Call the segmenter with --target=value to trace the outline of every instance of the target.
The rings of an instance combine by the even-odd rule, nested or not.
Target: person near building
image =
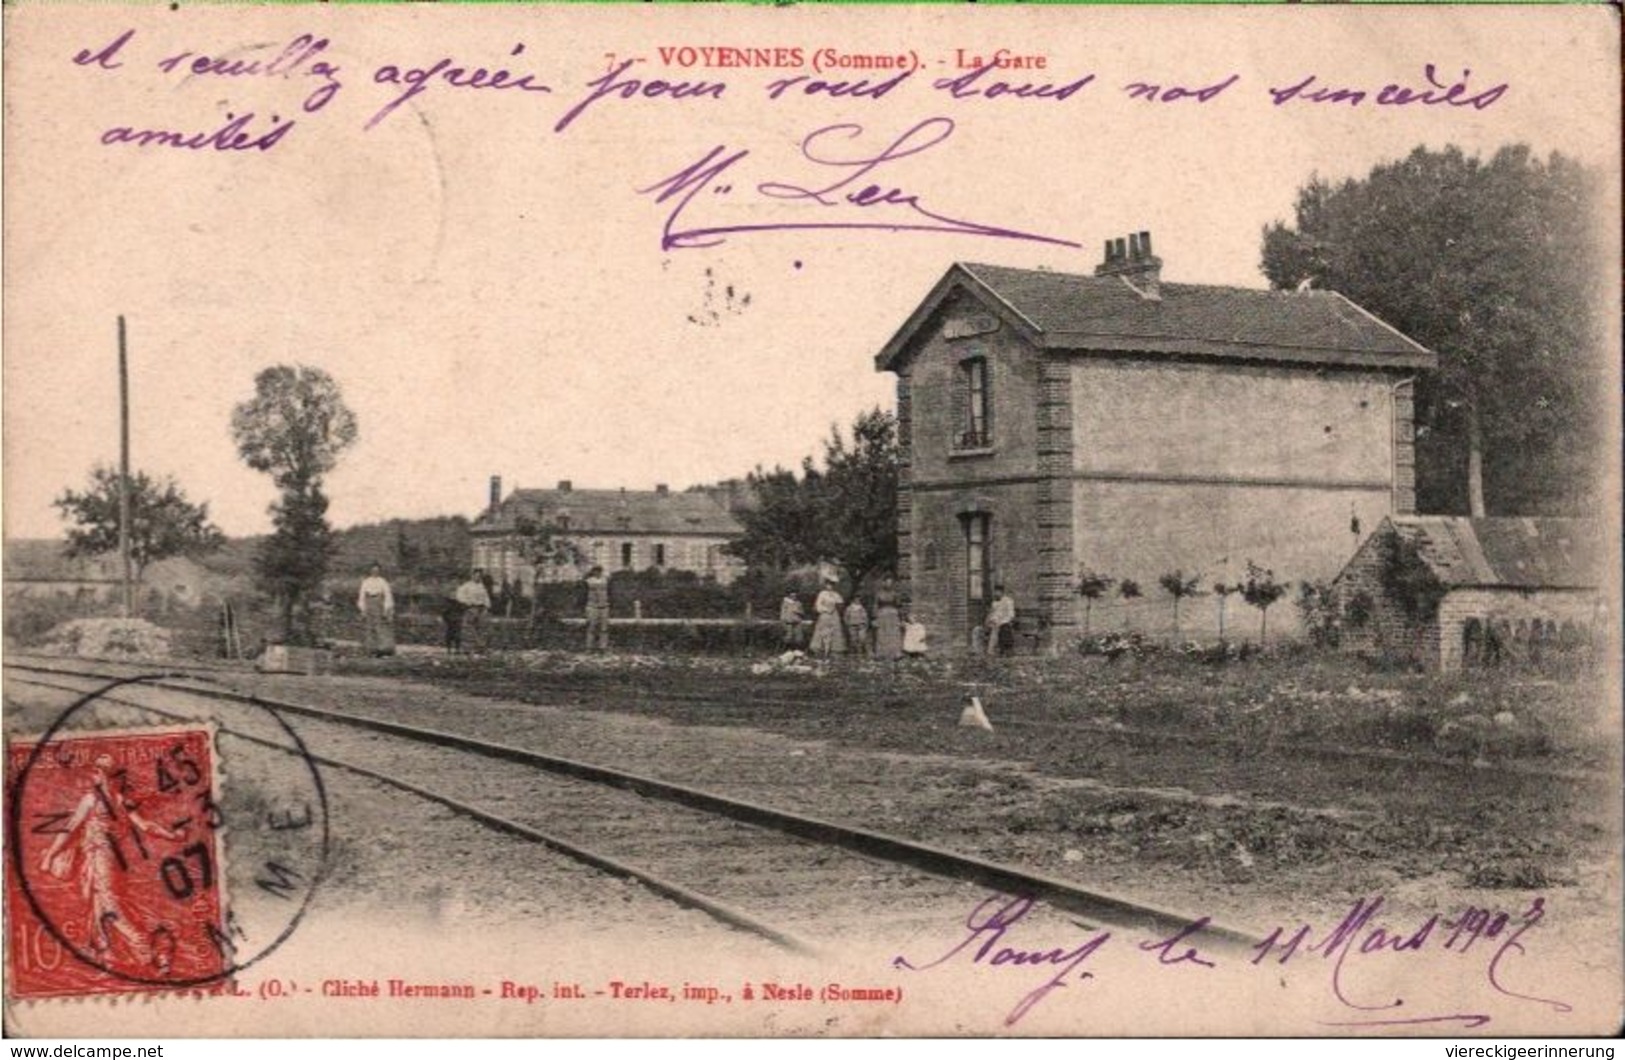
[[[928,631],[925,625],[910,616],[903,621],[901,646],[904,656],[910,658],[924,658],[928,653]]]
[[[586,591],[585,612],[586,650],[609,650],[608,634],[610,610],[609,581],[601,566],[595,565],[587,572],[584,581]]]
[[[1008,655],[1013,653],[1015,645],[1015,630],[1016,606],[1014,599],[1004,585],[995,587],[996,598],[989,612],[987,620],[987,652],[994,655]]]
[[[843,599],[835,587],[835,581],[826,577],[823,587],[818,594],[814,602],[815,620],[810,649],[814,655],[825,657],[842,652],[844,648],[840,615]]]
[[[861,598],[855,595],[847,607],[844,616],[849,651],[860,657],[867,657],[871,654],[870,633],[870,619],[869,614]]]
[[[491,606],[491,598],[486,583],[484,571],[476,568],[467,580],[456,589],[455,600],[462,608],[460,646],[464,651],[477,653],[485,650],[485,634],[487,617]]]
[[[363,650],[368,654],[377,657],[392,655],[395,651],[394,622],[395,604],[390,584],[383,576],[381,566],[375,563],[370,566],[368,576],[361,582],[356,605],[362,617]]]
[[[802,642],[805,618],[801,602],[792,589],[786,592],[781,603],[779,616],[783,634],[783,647],[787,650],[799,648]]]
[[[882,581],[875,598],[874,635],[874,651],[877,658],[887,661],[895,661],[903,655],[903,630],[895,582],[889,578]]]

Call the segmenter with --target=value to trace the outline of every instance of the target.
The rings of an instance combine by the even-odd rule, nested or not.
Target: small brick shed
[[[1395,516],[1385,518],[1333,581],[1341,622],[1341,644],[1352,651],[1408,655],[1445,670],[1560,653],[1589,651],[1602,619],[1600,547],[1595,524],[1588,520],[1548,517]]]

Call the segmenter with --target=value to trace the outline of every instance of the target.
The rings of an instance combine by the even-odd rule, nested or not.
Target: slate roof
[[[470,529],[476,533],[507,532],[513,530],[521,518],[549,525],[563,516],[568,516],[570,533],[641,534],[737,536],[743,532],[741,524],[720,504],[704,492],[669,492],[592,489],[517,489],[508,496],[494,513],[489,512],[479,518]]]
[[[1505,517],[1395,516],[1387,520],[1403,538],[1411,542],[1442,584],[1449,587],[1572,588],[1594,588],[1600,585],[1602,572],[1600,540],[1594,522],[1583,519],[1547,517]]]
[[[1328,291],[1289,292],[1161,282],[1156,300],[1145,296],[1119,276],[1103,277],[957,262],[876,358],[880,370],[890,370],[907,351],[933,312],[955,288],[964,288],[1042,348],[1315,363],[1402,369],[1435,368],[1436,355],[1339,294]]]

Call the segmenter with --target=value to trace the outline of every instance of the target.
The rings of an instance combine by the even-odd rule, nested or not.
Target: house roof
[[[568,531],[578,533],[699,534],[734,537],[744,532],[740,523],[720,504],[705,492],[669,492],[590,489],[516,489],[493,511],[481,516],[471,527],[473,532],[511,532],[522,519],[555,526],[562,516],[568,518]]]
[[[1600,539],[1591,520],[1549,517],[1509,517],[1395,516],[1387,520],[1403,538],[1415,545],[1418,555],[1446,587],[1593,588],[1599,586],[1602,574]]]
[[[967,291],[1038,347],[1050,349],[1305,363],[1413,370],[1436,367],[1436,355],[1336,292],[1315,290],[1292,292],[1160,282],[1157,298],[1148,298],[1121,276],[1103,277],[957,262],[875,358],[879,370],[891,370],[911,349],[930,317],[955,290]]]

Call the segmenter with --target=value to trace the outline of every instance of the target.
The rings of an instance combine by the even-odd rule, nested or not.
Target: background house
[[[913,612],[956,644],[982,619],[997,581],[1011,588],[1024,620],[1064,637],[1078,633],[1082,607],[1075,588],[1080,567],[1139,582],[1145,597],[1127,604],[1109,596],[1092,609],[1095,628],[1166,629],[1172,612],[1157,579],[1176,568],[1210,586],[1242,579],[1249,558],[1273,570],[1281,581],[1330,580],[1357,542],[1360,529],[1414,508],[1412,376],[1435,365],[1435,355],[1334,292],[1282,292],[1163,283],[1148,232],[1107,242],[1105,259],[1092,276],[966,264],[954,264],[877,356],[878,368],[896,373],[902,464],[899,506],[900,564]],[[1181,617],[1185,636],[1217,633],[1218,607],[1211,599],[1185,602]],[[1271,614],[1271,628],[1296,621],[1283,606]]]
[[[493,478],[489,509],[470,526],[472,565],[488,571],[496,581],[519,585],[528,596],[535,581],[575,581],[592,565],[602,566],[607,573],[625,570],[687,571],[728,584],[744,572],[744,562],[722,553],[723,546],[739,537],[744,529],[712,491],[671,492],[664,484],[651,491],[575,489],[569,480],[560,481],[555,489],[517,489],[502,500],[500,478]],[[571,543],[579,561],[535,566],[529,559],[520,533],[525,525],[550,527],[555,539]]]
[[[1444,669],[1588,651],[1602,620],[1600,588],[1601,567],[1596,525],[1586,520],[1558,518],[1474,518],[1439,516],[1396,516],[1383,521],[1339,574],[1333,587],[1341,619],[1341,644],[1351,650],[1413,657]]]
[[[4,590],[7,601],[67,601],[91,610],[101,605],[116,608],[120,601],[121,567],[117,553],[68,558],[62,540],[9,540],[4,547]],[[189,556],[174,556],[149,563],[141,572],[137,588],[137,605],[145,613],[218,605],[226,596],[244,587],[235,579],[213,572]]]

